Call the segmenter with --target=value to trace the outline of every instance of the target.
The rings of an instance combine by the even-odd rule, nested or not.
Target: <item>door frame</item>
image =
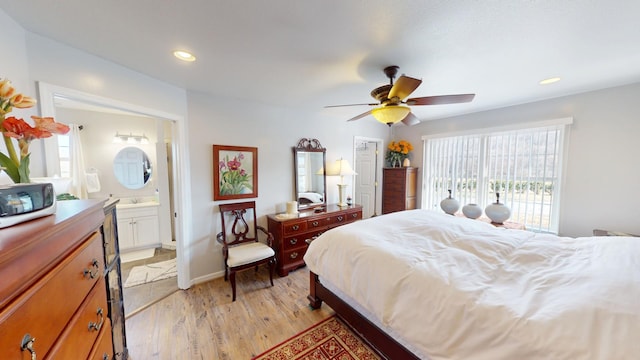
[[[38,82],[41,116],[46,117],[55,117],[55,97],[57,96],[107,109],[112,109],[144,115],[158,119],[172,121],[172,137],[174,181],[173,198],[177,210],[175,214],[171,214],[176,220],[176,251],[178,287],[182,289],[188,289],[191,285],[189,268],[187,259],[191,259],[188,248],[184,242],[190,238],[190,224],[185,223],[191,219],[191,209],[185,200],[191,198],[190,175],[188,167],[189,162],[188,135],[186,120],[184,116],[124,102],[117,100],[42,82]],[[57,154],[57,143],[54,136],[44,143],[46,154]],[[52,159],[46,159],[47,163]]]

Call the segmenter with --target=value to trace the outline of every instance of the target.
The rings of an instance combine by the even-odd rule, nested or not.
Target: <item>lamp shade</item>
[[[344,159],[340,159],[333,163],[327,166],[326,173],[327,176],[343,176],[358,175],[351,167],[347,160]]]
[[[403,120],[410,112],[410,108],[406,106],[394,105],[386,105],[388,106],[383,106],[373,109],[371,113],[379,122],[389,125],[389,126]]]

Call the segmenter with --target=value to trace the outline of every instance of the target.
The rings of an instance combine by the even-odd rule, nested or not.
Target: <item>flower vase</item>
[[[499,202],[499,193],[496,193],[496,202],[487,206],[485,209],[485,214],[490,218],[493,223],[498,224],[502,224],[510,217],[511,213],[510,209],[505,205]]]
[[[460,207],[459,201],[452,197],[452,191],[448,189],[448,193],[449,193],[448,197],[444,199],[440,202],[440,206],[443,211],[448,214],[453,215],[457,212]]]
[[[475,219],[479,218],[482,214],[483,210],[482,209],[479,205],[474,203],[471,203],[464,206],[463,205],[462,211],[466,218]]]

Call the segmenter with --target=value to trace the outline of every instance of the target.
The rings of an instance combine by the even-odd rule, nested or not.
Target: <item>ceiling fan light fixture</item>
[[[397,105],[388,105],[372,109],[371,113],[378,121],[382,123],[390,126],[394,124],[403,120],[410,112],[410,108],[405,106]]]

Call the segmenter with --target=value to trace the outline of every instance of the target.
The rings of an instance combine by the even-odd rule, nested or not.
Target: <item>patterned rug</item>
[[[138,266],[132,268],[123,286],[125,288],[148,283],[173,277],[177,276],[176,258],[165,261]]]
[[[354,333],[338,317],[334,315],[271,349],[252,359],[256,360],[365,360],[373,359],[378,360],[382,359]]]

